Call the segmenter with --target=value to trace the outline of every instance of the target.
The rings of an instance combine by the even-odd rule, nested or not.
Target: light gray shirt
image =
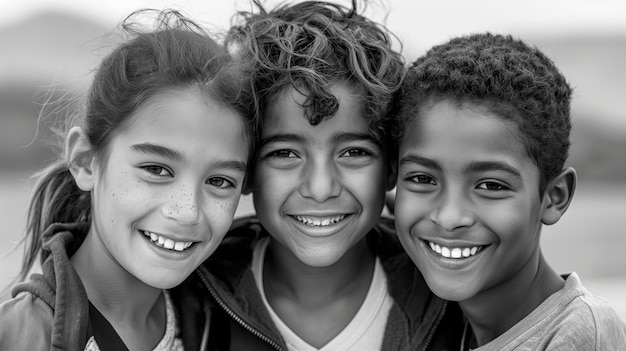
[[[576,273],[571,273],[566,279],[564,287],[552,295],[527,316],[502,335],[488,343],[474,350],[478,351],[497,350],[589,350],[606,351],[626,350],[626,321],[623,321],[609,301],[593,294],[584,287]]]

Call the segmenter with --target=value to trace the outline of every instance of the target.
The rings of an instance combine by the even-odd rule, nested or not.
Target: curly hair
[[[542,179],[542,187],[561,171],[568,155],[570,128],[570,103],[572,91],[565,78],[552,61],[536,48],[510,36],[485,33],[455,38],[444,44],[434,47],[410,65],[399,93],[399,104],[398,121],[395,132],[396,141],[401,142],[405,130],[420,113],[437,102],[445,100],[460,104],[467,103],[483,108],[501,118],[512,121],[517,127],[520,139],[524,145],[528,154],[538,166]]]
[[[264,9],[259,0],[252,0],[259,12],[240,12],[234,16],[233,24],[226,38],[226,44],[230,51],[252,61],[255,68],[253,83],[258,124],[261,124],[266,109],[285,90],[292,87],[304,95],[305,100],[302,106],[305,110],[305,116],[312,125],[316,125],[326,118],[334,115],[338,109],[339,102],[329,89],[333,83],[347,82],[352,86],[362,102],[364,116],[368,119],[370,130],[379,140],[388,135],[393,95],[398,89],[405,69],[403,56],[392,48],[392,34],[384,27],[357,13],[357,2],[353,0],[351,9],[331,2],[309,1],[291,5],[283,3],[269,12]]]

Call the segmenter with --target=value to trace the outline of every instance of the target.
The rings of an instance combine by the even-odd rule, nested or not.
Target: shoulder
[[[626,345],[626,321],[620,317],[612,303],[604,298],[594,294],[581,285],[581,295],[572,304],[572,310],[569,317],[570,323],[574,324],[576,320],[580,323],[580,320],[586,320],[588,325],[577,328],[587,328],[596,341],[597,350],[608,350],[617,348]]]
[[[53,310],[48,304],[33,294],[28,292],[23,292],[0,304],[0,349],[25,350],[27,349],[38,350],[48,349],[51,338],[51,330],[53,322]]]
[[[560,302],[562,308],[556,311],[550,327],[543,331],[553,335],[550,338],[553,344],[561,342],[570,345],[586,345],[598,350],[612,350],[626,345],[626,322],[620,317],[612,304],[607,300],[592,293],[583,286],[576,274],[572,273],[567,278],[563,296]]]

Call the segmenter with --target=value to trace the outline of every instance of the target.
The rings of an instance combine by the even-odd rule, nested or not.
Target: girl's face
[[[230,226],[239,201],[248,155],[248,142],[245,138],[242,117],[232,110],[206,97],[196,87],[163,91],[150,98],[131,118],[129,123],[119,129],[110,142],[104,163],[94,163],[92,198],[93,221],[90,234],[96,248],[92,250],[97,267],[133,276],[147,285],[163,289],[176,286],[213,253]]]

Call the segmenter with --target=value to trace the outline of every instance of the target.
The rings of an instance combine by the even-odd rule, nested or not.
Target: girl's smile
[[[152,232],[144,231],[140,230],[141,233],[154,244],[159,247],[167,250],[171,250],[181,252],[186,250],[190,248],[196,241],[178,241],[174,239],[170,239],[168,236],[159,234]]]

